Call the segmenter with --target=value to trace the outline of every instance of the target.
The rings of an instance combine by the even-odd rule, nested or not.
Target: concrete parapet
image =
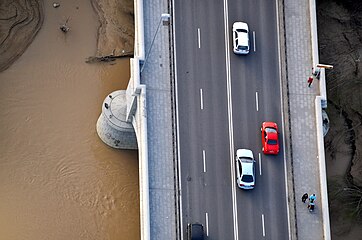
[[[102,107],[102,113],[97,122],[97,132],[103,142],[112,147],[126,149],[139,149],[139,173],[140,195],[140,216],[141,240],[150,240],[150,218],[149,195],[148,143],[147,134],[146,88],[145,85],[140,84],[140,62],[145,59],[144,27],[143,8],[143,0],[134,0],[135,24],[134,58],[130,59],[130,70],[131,76],[126,90],[122,90],[116,91],[108,95],[104,101]]]
[[[140,58],[137,57],[130,59],[131,77],[129,83],[127,87],[126,94],[127,107],[126,118],[128,122],[131,122],[132,118],[133,117],[137,108],[137,95],[138,97],[141,92],[140,77],[140,66],[139,59]]]
[[[325,160],[324,137],[323,131],[322,108],[322,97],[317,96],[315,100],[316,117],[317,133],[318,155],[320,174],[321,204],[322,208],[323,226],[323,232],[325,240],[331,240],[330,231],[329,208],[328,200],[327,181],[326,167]]]
[[[329,207],[328,200],[327,181],[325,161],[325,157],[324,140],[323,131],[322,108],[327,108],[327,97],[326,90],[325,73],[323,68],[320,69],[319,87],[320,93],[319,91],[320,96],[317,96],[315,100],[316,123],[317,133],[318,155],[320,174],[321,201],[323,222],[323,234],[325,240],[331,240],[330,231]],[[319,63],[318,49],[317,21],[316,14],[316,7],[315,0],[309,0],[310,10],[310,19],[312,46],[312,54],[313,68]]]

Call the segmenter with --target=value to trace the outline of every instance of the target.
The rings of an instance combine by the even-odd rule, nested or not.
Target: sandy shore
[[[0,72],[6,69],[20,57],[31,43],[41,28],[44,18],[43,5],[43,1],[39,0],[2,0],[0,3],[0,57]],[[98,15],[100,25],[98,31],[97,49],[96,56],[103,56],[112,54],[116,56],[132,56],[134,44],[134,20],[133,1],[129,0],[123,0],[121,4],[116,0],[90,0],[95,11]]]
[[[102,56],[109,55],[113,54],[117,56],[129,56],[133,55],[134,41],[134,14],[133,1],[127,0],[122,1],[122,5],[119,4],[119,1],[113,0],[91,0],[92,5],[99,17],[100,25],[98,32],[97,51],[96,56]]]

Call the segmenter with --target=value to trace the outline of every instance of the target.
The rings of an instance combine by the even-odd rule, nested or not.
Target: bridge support
[[[126,121],[126,117],[127,111],[126,90],[119,90],[113,92],[106,97],[103,103],[102,108],[102,112],[97,122],[97,132],[102,141],[111,147],[121,149],[129,149],[133,150],[138,149],[137,144],[137,140],[135,132],[132,123]]]

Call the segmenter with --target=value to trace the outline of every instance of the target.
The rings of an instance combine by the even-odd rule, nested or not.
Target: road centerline
[[[225,51],[226,49],[225,58],[226,72],[227,98],[228,120],[229,139],[230,149],[229,147],[231,162],[230,168],[231,184],[231,189],[233,212],[233,220],[234,240],[239,240],[238,223],[237,210],[236,187],[235,167],[234,154],[234,150],[233,119],[232,103],[231,90],[231,80],[230,57],[230,48],[229,41],[230,43],[229,35],[228,8],[229,10],[228,4],[228,0],[223,0],[224,7],[223,12],[224,10],[224,25],[225,33],[224,31],[225,37]]]

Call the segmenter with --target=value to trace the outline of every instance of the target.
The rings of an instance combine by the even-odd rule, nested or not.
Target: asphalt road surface
[[[201,222],[209,239],[288,239],[288,223],[286,199],[285,166],[283,143],[280,78],[279,72],[278,37],[276,2],[259,0],[255,1],[205,1],[184,0],[174,2],[175,16],[177,96],[179,153],[181,174],[182,218],[183,233],[185,237],[187,223]],[[241,190],[236,186],[235,171],[235,151],[239,148],[251,149],[257,162],[256,181],[255,189],[250,191]],[[276,156],[262,155],[260,127],[263,121],[273,121],[278,123],[280,131],[281,152]],[[251,52],[245,56],[235,55],[232,51],[232,24],[236,21],[243,21],[249,23],[251,46]]]

